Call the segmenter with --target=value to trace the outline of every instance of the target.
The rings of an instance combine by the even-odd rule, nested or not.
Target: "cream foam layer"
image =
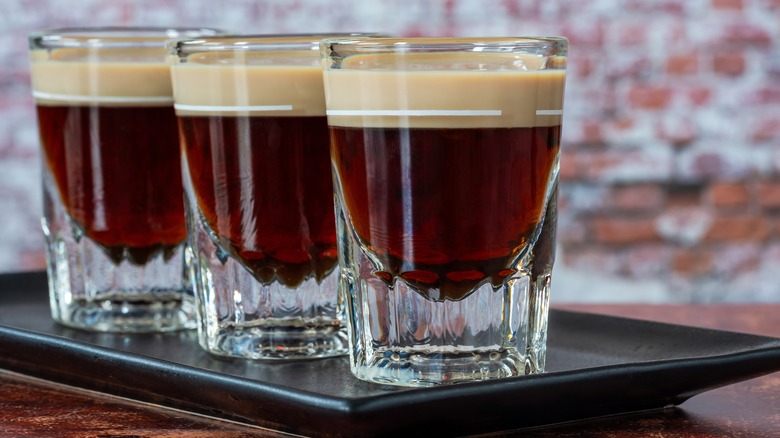
[[[113,50],[59,49],[49,53],[43,50],[30,53],[33,95],[38,105],[81,105],[85,104],[107,106],[156,106],[171,105],[173,101],[169,69],[165,61],[165,51],[158,49],[120,49]]]
[[[299,116],[325,116],[325,106],[322,73],[317,52],[274,52],[201,54],[189,56],[188,62],[173,65],[171,71],[177,115],[203,116],[208,115]]]
[[[565,74],[563,69],[543,70],[544,59],[514,54],[436,53],[404,56],[389,54],[352,56],[343,60],[339,69],[327,69],[324,74],[328,121],[331,126],[356,127],[396,127],[457,128],[553,126],[561,124]]]

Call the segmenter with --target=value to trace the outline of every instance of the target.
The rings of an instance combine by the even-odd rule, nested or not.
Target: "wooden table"
[[[279,437],[287,435],[136,402],[55,384],[0,370],[0,436],[23,437]],[[704,393],[693,398],[678,408],[604,418],[519,432],[488,435],[493,436],[562,437],[677,437],[681,438],[716,437],[780,437],[780,372]],[[780,304],[758,305],[559,305],[558,308],[609,314],[780,337]]]

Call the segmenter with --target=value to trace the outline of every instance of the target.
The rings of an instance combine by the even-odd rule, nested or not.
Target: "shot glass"
[[[189,235],[199,312],[199,342],[204,349],[218,355],[256,359],[277,359],[321,357],[346,354],[348,344],[343,319],[343,307],[339,301],[336,238],[328,137],[319,46],[322,35],[281,35],[273,36],[236,36],[172,42],[170,47],[175,104],[181,134]]]
[[[427,38],[352,40],[327,40],[322,43],[325,89],[335,190],[341,284],[347,304],[351,370],[358,378],[381,383],[420,386],[507,377],[542,372],[545,364],[547,316],[554,248],[559,151],[567,49],[566,38]]]
[[[31,75],[42,149],[44,202],[42,225],[45,238],[52,318],[65,325],[89,330],[112,332],[151,332],[195,328],[195,309],[193,294],[183,265],[185,229],[179,146],[165,43],[170,37],[212,35],[219,31],[207,29],[127,28],[68,28],[41,32],[29,36]]]

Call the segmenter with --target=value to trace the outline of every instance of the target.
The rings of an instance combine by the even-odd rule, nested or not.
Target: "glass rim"
[[[203,38],[177,38],[168,41],[167,46],[169,53],[176,55],[183,56],[201,52],[263,51],[286,50],[307,50],[318,51],[320,43],[324,40],[345,38],[351,40],[387,36],[387,34],[371,32],[325,32],[323,33],[257,34],[231,34],[211,36]]]
[[[332,50],[339,49],[348,49],[358,51],[395,51],[400,52],[408,50],[432,51],[445,49],[449,50],[483,48],[504,48],[513,47],[518,49],[529,48],[537,49],[548,46],[559,50],[568,48],[568,38],[561,36],[491,36],[485,37],[396,37],[363,39],[359,38],[330,38],[322,41],[322,47]]]
[[[48,29],[31,33],[28,38],[31,49],[82,48],[127,48],[150,47],[163,47],[166,41],[176,38],[196,38],[200,36],[214,36],[223,34],[222,30],[205,27],[127,26],[99,26],[97,27],[65,27]]]

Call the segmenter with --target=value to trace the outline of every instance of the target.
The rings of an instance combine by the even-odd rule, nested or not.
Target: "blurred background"
[[[149,25],[158,26],[209,26],[250,33],[363,31],[381,31],[403,36],[563,35],[571,40],[564,123],[558,256],[553,282],[553,302],[747,302],[780,301],[780,0],[206,0],[3,0],[0,4],[0,258],[0,272],[43,269],[45,264],[40,226],[41,202],[39,144],[27,62],[27,35],[32,31],[61,26]]]

